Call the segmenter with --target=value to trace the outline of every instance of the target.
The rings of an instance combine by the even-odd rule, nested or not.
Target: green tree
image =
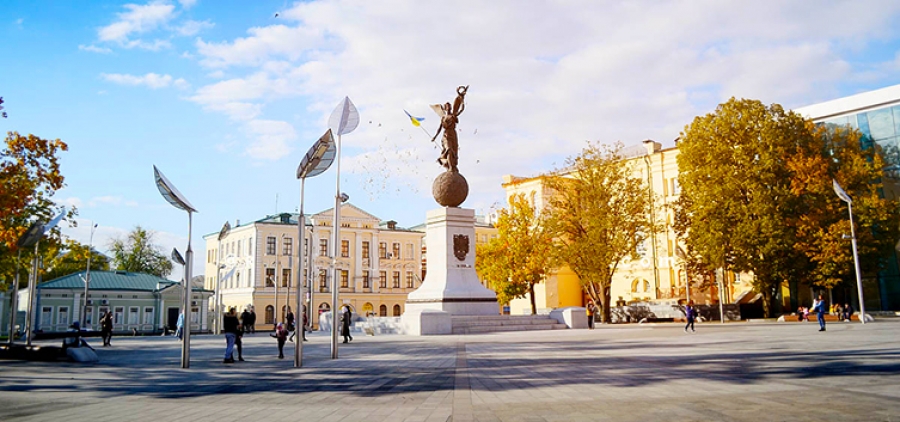
[[[806,256],[795,247],[797,222],[804,203],[792,190],[793,173],[789,165],[790,158],[811,150],[815,144],[815,128],[812,123],[778,105],[766,106],[757,100],[737,100],[732,98],[713,113],[695,118],[682,134],[678,147],[679,181],[682,187],[676,214],[676,229],[689,248],[690,256],[709,272],[720,268],[738,271],[752,271],[754,289],[763,295],[765,313],[773,315],[778,289],[782,282],[803,277],[809,266]]]
[[[32,223],[36,221],[47,222],[63,209],[53,203],[52,196],[64,186],[64,178],[60,172],[59,153],[67,150],[67,145],[59,140],[46,140],[33,135],[23,136],[15,132],[8,132],[4,148],[0,153],[0,278],[3,288],[8,288],[18,268],[21,285],[27,284],[27,267],[34,250],[21,250],[21,265],[17,265],[16,258],[18,252],[16,242]],[[42,253],[51,252],[62,243],[57,227],[44,237],[39,245]],[[70,208],[66,216],[71,219],[78,211],[74,208]]]
[[[118,238],[112,241],[109,248],[113,255],[112,265],[119,270],[151,274],[164,278],[170,274],[173,268],[173,264],[169,259],[153,241],[154,233],[146,230],[137,225],[124,239]]]
[[[92,271],[106,271],[110,269],[109,257],[85,245],[71,239],[67,239],[61,250],[53,256],[46,259],[45,262],[46,272],[43,276],[44,280],[50,280],[70,274],[86,270],[89,255],[91,258],[90,266]]]
[[[547,185],[553,193],[549,201],[550,214],[548,222],[556,238],[555,252],[558,262],[567,265],[578,276],[583,288],[594,302],[601,304],[601,321],[608,322],[610,318],[610,285],[619,265],[626,259],[637,259],[637,246],[657,230],[650,218],[653,205],[646,186],[640,177],[634,177],[633,167],[619,156],[621,144],[610,147],[589,143],[579,156],[567,160],[568,168],[547,177]]]
[[[512,299],[522,297],[529,293],[533,315],[537,313],[533,287],[543,280],[552,265],[552,248],[553,238],[543,222],[543,215],[537,212],[521,193],[510,198],[510,207],[500,211],[496,226],[499,235],[490,241],[476,246],[476,269],[479,275],[498,295],[498,301],[502,304],[508,304]]]

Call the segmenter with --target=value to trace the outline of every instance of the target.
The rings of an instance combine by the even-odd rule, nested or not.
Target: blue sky
[[[439,152],[421,129],[412,126],[402,110],[426,118],[422,125],[432,134],[438,122],[428,105],[452,100],[457,85],[468,84],[467,109],[460,122],[460,170],[470,182],[470,197],[464,205],[484,214],[504,201],[501,178],[503,174],[534,175],[561,166],[590,140],[634,145],[651,138],[668,146],[690,120],[732,96],[795,107],[900,83],[900,3],[889,1],[794,1],[761,3],[717,1],[558,2],[501,0],[489,2],[385,1],[158,1],[144,2],[4,1],[0,7],[0,91],[10,118],[0,120],[0,130],[61,139],[70,145],[61,162],[67,185],[55,199],[79,208],[79,227],[66,227],[65,234],[87,243],[89,220],[99,224],[93,243],[105,251],[110,240],[139,225],[154,231],[165,250],[186,247],[186,216],[163,201],[152,181],[152,166],[156,164],[199,210],[194,220],[194,250],[199,258],[205,256],[201,235],[217,231],[225,221],[252,221],[276,212],[295,211],[300,193],[294,173],[303,153],[325,130],[329,113],[346,94],[362,114],[360,128],[344,137],[341,185],[354,205],[406,227],[421,223],[427,210],[437,207],[430,194],[430,182],[442,169],[434,162]],[[334,169],[307,182],[306,211],[318,212],[330,207],[334,193]]]

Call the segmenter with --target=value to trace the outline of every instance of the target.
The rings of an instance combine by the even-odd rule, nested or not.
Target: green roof
[[[157,291],[178,283],[167,279],[148,274],[119,271],[92,271],[90,275],[91,279],[90,290],[117,290],[140,291]],[[86,272],[81,271],[42,283],[37,288],[42,289],[84,289],[84,284],[83,278]]]

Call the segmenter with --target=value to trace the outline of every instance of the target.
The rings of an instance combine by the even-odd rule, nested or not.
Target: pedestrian
[[[244,333],[243,328],[240,323],[237,330],[235,334],[235,344],[238,354],[238,361],[244,361],[242,354],[242,338]]]
[[[588,328],[592,330],[594,329],[594,315],[595,311],[594,304],[592,300],[588,300],[586,307],[586,314],[587,318]]]
[[[849,303],[845,303],[843,310],[843,312],[842,319],[846,322],[850,322],[851,318],[854,313],[854,309]]]
[[[343,305],[341,309],[341,334],[344,338],[343,343],[348,343],[348,341],[352,341],[354,339],[350,333],[350,328],[352,317],[352,312],[348,305]]]
[[[256,320],[255,307],[251,305],[250,308],[250,316],[249,329],[251,334],[255,333],[255,322]]]
[[[302,312],[302,318],[303,324],[302,322],[303,327],[302,328],[302,340],[304,341],[308,341],[307,337],[306,336],[308,321],[308,317],[306,312]]]
[[[843,320],[843,316],[844,310],[841,305],[840,303],[837,303],[833,305],[833,314],[837,317],[839,321]]]
[[[225,335],[226,343],[226,348],[223,363],[234,363],[235,361],[233,355],[237,332],[239,327],[238,317],[237,317],[235,308],[231,307],[227,313],[223,316],[223,331]]]
[[[694,326],[696,314],[696,310],[694,308],[694,303],[691,299],[685,307],[685,313],[687,322],[684,330],[686,333],[689,327],[693,333],[695,331]]]
[[[295,329],[295,317],[290,307],[287,307],[287,313],[285,319],[286,319],[287,329],[290,334],[290,340],[292,343],[296,332]]]
[[[100,319],[101,333],[102,338],[104,347],[109,346],[111,347],[111,341],[113,326],[112,312],[107,311]]]
[[[250,320],[249,306],[248,308],[245,308],[241,314],[240,320],[242,327],[242,332],[245,333],[249,332]]]
[[[270,336],[276,338],[277,342],[278,350],[279,355],[278,356],[279,360],[284,358],[283,349],[287,339],[288,332],[285,328],[283,323],[278,323],[274,333],[270,334]]]
[[[184,339],[183,338],[184,318],[184,312],[182,311],[179,315],[179,316],[176,323],[176,327],[175,336],[180,340]]]
[[[824,300],[822,295],[820,294],[814,302],[811,311],[817,313],[817,319],[819,323],[820,328],[819,332],[826,331],[824,318],[827,311],[827,306]]]

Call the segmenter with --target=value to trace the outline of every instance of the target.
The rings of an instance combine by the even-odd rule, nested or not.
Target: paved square
[[[306,344],[304,368],[292,369],[292,350],[278,361],[275,340],[264,333],[245,337],[245,362],[222,365],[223,338],[197,335],[192,338],[192,368],[180,370],[180,344],[170,337],[116,337],[111,348],[98,348],[100,364],[83,364],[0,361],[0,421],[258,421],[645,421],[666,420],[689,421],[900,421],[900,320],[885,319],[872,324],[833,323],[821,334],[814,323],[700,324],[696,333],[684,333],[679,324],[606,326],[593,330],[567,330],[438,337],[360,336],[340,349],[340,359],[331,361],[327,336],[316,332]]]

